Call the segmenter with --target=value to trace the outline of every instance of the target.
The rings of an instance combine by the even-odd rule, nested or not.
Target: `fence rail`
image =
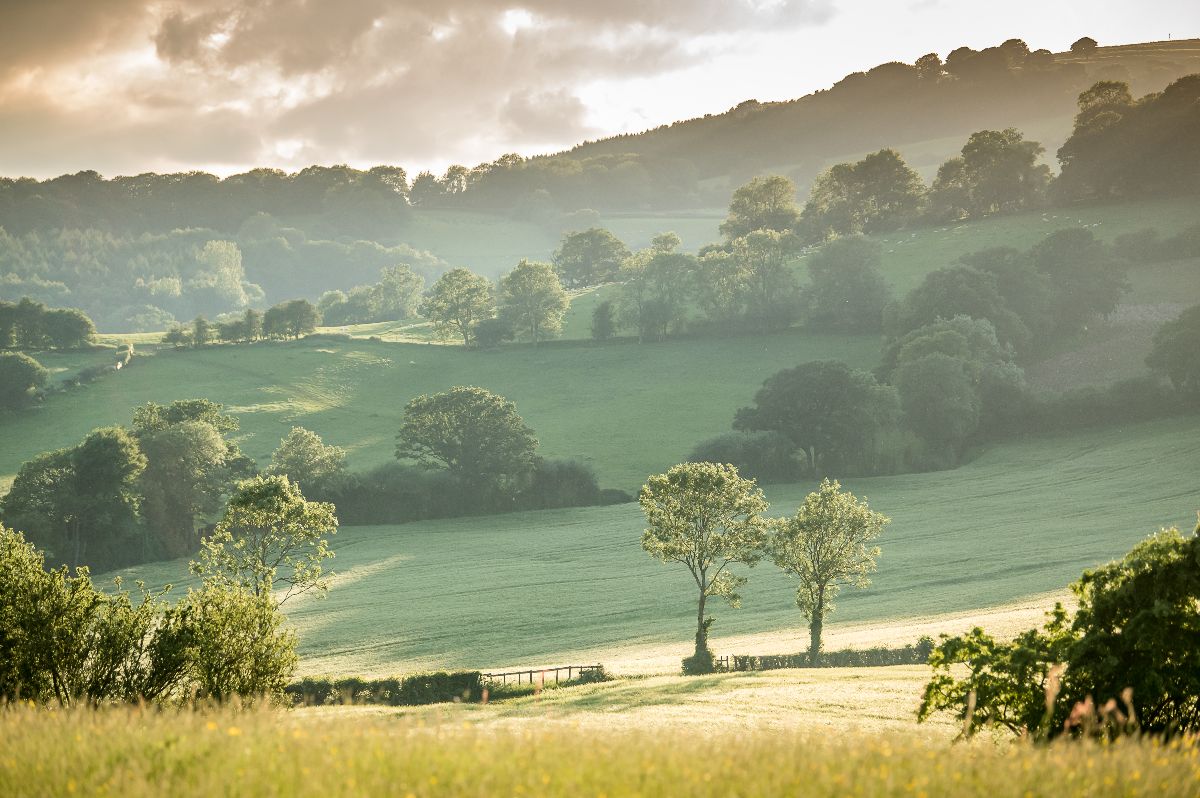
[[[548,680],[548,674],[553,674],[555,683],[559,682],[561,673],[566,672],[566,681],[570,681],[573,673],[580,677],[587,672],[599,671],[603,669],[603,665],[596,664],[592,665],[574,665],[528,669],[514,671],[490,673],[483,673],[482,677],[485,681],[493,683],[498,681],[502,684],[506,684],[508,678],[515,678],[515,684],[523,684],[523,679],[527,679],[528,683],[533,684],[535,676],[540,676],[543,683]]]

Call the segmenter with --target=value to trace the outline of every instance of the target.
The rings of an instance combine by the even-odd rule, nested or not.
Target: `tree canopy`
[[[519,416],[513,403],[481,387],[455,387],[441,393],[415,397],[405,408],[396,450],[397,459],[410,459],[429,467],[444,467],[466,490],[494,494],[511,494],[521,487],[533,472],[537,442],[533,432]]]
[[[454,335],[462,338],[464,345],[471,345],[474,324],[494,315],[495,304],[492,283],[486,279],[462,268],[455,268],[445,273],[433,284],[420,308],[420,313],[433,322],[435,332],[444,338]]]
[[[740,602],[737,590],[747,579],[733,572],[730,567],[736,564],[752,566],[761,558],[761,550],[767,536],[768,522],[762,516],[769,504],[752,480],[741,478],[733,466],[710,463],[684,463],[673,467],[665,473],[650,477],[639,493],[638,499],[646,518],[647,526],[642,537],[642,549],[661,562],[682,564],[688,569],[699,592],[694,656],[690,667],[685,661],[685,669],[694,672],[712,671],[712,655],[707,646],[708,629],[712,619],[705,617],[706,600],[711,597],[722,599],[736,608]]]
[[[780,520],[773,529],[768,546],[774,562],[788,574],[797,578],[796,603],[810,624],[810,662],[816,664],[820,653],[823,622],[826,615],[835,609],[834,600],[843,586],[865,587],[870,584],[869,575],[875,571],[880,549],[872,544],[890,519],[872,510],[849,491],[842,491],[839,482],[823,479],[817,491],[809,493],[794,516]]]
[[[523,259],[512,271],[502,277],[499,283],[498,310],[500,318],[504,319],[517,334],[527,335],[530,341],[536,345],[540,341],[557,334],[561,331],[562,321],[568,307],[568,300],[557,275],[550,264],[530,261]]]

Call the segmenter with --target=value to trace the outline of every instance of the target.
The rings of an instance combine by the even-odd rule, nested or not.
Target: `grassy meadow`
[[[684,567],[659,565],[639,548],[643,519],[636,504],[342,529],[333,541],[335,576],[328,598],[289,604],[288,615],[300,632],[301,669],[306,673],[383,674],[444,667],[487,668],[601,662],[623,672],[674,671],[690,649],[695,622],[695,589]],[[1200,498],[1194,476],[1200,468],[1200,420],[1195,417],[997,446],[955,471],[848,481],[848,487],[893,519],[881,538],[882,554],[871,588],[843,592],[827,625],[828,632],[891,620],[889,637],[870,644],[903,644],[943,629],[921,622],[929,616],[977,611],[1048,591],[1061,591],[1085,569],[1121,556],[1134,542],[1164,526],[1193,527]],[[719,653],[789,653],[805,649],[805,624],[793,604],[793,585],[767,562],[752,571],[739,611],[714,605],[713,647]],[[186,562],[147,564],[123,573],[156,584],[188,584]],[[812,485],[768,486],[771,514],[791,513]],[[1037,622],[1036,609],[1021,620]]]
[[[544,456],[576,458],[595,467],[602,486],[631,490],[640,486],[645,476],[685,457],[695,443],[728,429],[737,407],[749,403],[762,381],[776,371],[811,359],[834,358],[869,368],[877,362],[879,343],[875,337],[813,336],[794,332],[770,336],[688,340],[648,344],[518,346],[498,352],[467,351],[459,347],[350,340],[310,340],[173,351],[168,348],[136,359],[129,368],[76,391],[49,397],[41,406],[0,418],[0,478],[12,478],[21,463],[42,451],[73,444],[95,427],[129,423],[135,405],[203,396],[222,403],[242,421],[242,449],[264,463],[292,425],[300,425],[349,450],[351,467],[361,469],[391,460],[404,406],[415,395],[443,390],[456,385],[479,385],[514,400],[525,421],[537,432]]]
[[[659,729],[626,722],[603,730],[538,720],[518,728],[472,723],[453,706],[438,714],[407,718],[405,713],[278,713],[266,709],[165,712],[126,708],[71,712],[18,707],[0,710],[0,732],[8,743],[0,756],[0,793],[15,798],[87,794],[137,796],[239,794],[261,796],[573,796],[793,796],[928,796],[996,793],[1035,796],[1200,796],[1200,747],[1195,739],[1124,741],[1111,746],[1064,744],[1040,747],[982,741],[960,746],[914,734],[850,732],[830,736],[815,729],[785,730],[746,729],[723,721],[723,706],[697,707],[710,721],[700,734],[695,728]],[[548,720],[556,710],[548,705],[540,711]]]

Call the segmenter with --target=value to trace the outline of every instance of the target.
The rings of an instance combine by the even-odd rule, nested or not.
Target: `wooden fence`
[[[502,684],[506,684],[508,678],[514,678],[516,684],[521,684],[525,679],[530,684],[534,683],[535,676],[540,676],[542,683],[548,682],[548,675],[553,674],[555,684],[560,681],[560,675],[565,672],[567,681],[571,681],[573,673],[577,678],[585,673],[602,670],[603,666],[599,664],[593,665],[572,665],[493,673],[483,673],[482,677],[485,681],[494,683],[498,681]]]

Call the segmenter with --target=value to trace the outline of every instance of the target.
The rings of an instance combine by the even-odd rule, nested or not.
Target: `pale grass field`
[[[819,724],[789,728],[704,722],[700,716],[683,724],[646,722],[634,711],[608,717],[600,724],[551,722],[549,697],[523,725],[479,724],[455,710],[412,717],[339,711],[293,712],[267,710],[161,711],[124,708],[67,711],[17,707],[0,711],[0,795],[13,798],[80,795],[186,798],[190,796],[581,796],[914,796],[1200,796],[1200,744],[1193,738],[1163,744],[1143,739],[1104,747],[1089,743],[1043,746],[978,739],[970,744],[950,744],[944,735],[863,730],[834,733]],[[709,703],[687,706],[687,714],[721,719],[747,698],[734,690]],[[677,700],[663,686],[654,689],[665,705]]]

